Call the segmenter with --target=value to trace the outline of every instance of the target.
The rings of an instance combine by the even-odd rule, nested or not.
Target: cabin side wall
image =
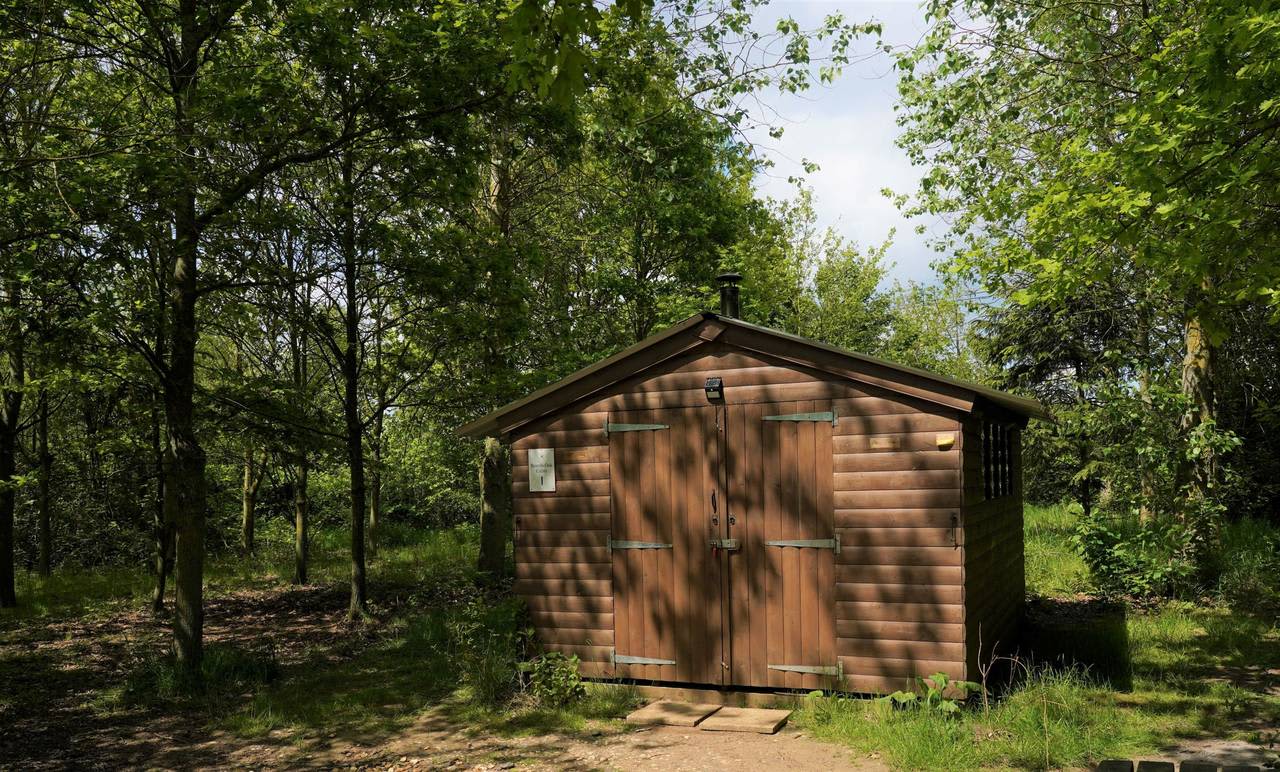
[[[1023,509],[1021,450],[1021,429],[1015,424],[1003,423],[1009,430],[1008,451],[984,463],[983,434],[984,416],[974,413],[964,421],[963,446],[964,508],[964,559],[966,679],[977,681],[981,676],[980,666],[992,657],[1012,654],[1016,642],[1017,624],[1025,593]],[[988,496],[986,475],[1000,473],[1007,464],[1010,479],[1009,492],[999,496]]]

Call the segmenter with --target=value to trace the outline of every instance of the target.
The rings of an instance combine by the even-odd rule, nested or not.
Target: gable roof
[[[962,412],[971,412],[983,402],[993,404],[1023,418],[1049,418],[1040,402],[969,382],[853,352],[730,317],[706,312],[694,315],[619,352],[506,405],[458,429],[460,435],[472,437],[508,435],[531,422],[606,389],[627,378],[708,342],[716,341],[857,382],[865,383]]]

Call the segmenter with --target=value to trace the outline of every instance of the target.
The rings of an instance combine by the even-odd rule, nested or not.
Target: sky
[[[896,77],[889,54],[881,54],[850,64],[832,85],[816,86],[799,95],[763,93],[761,115],[772,110],[785,130],[781,139],[771,139],[764,129],[749,134],[758,151],[776,164],[758,184],[759,193],[777,198],[793,198],[796,190],[787,177],[801,174],[813,191],[813,201],[820,227],[832,226],[841,234],[863,246],[881,244],[892,229],[896,231],[886,260],[893,263],[888,280],[933,282],[936,275],[929,265],[938,257],[915,231],[920,221],[906,219],[881,191],[886,187],[903,194],[913,191],[920,172],[893,143],[899,131],[893,108],[897,96]],[[815,29],[829,13],[842,12],[850,23],[874,19],[882,23],[884,41],[896,48],[914,45],[925,31],[924,15],[916,0],[890,0],[830,2],[823,0],[775,0],[756,13],[755,27],[762,32],[775,30],[778,19],[790,15],[805,29]],[[872,39],[854,41],[853,57],[872,51]],[[806,176],[801,163],[807,159],[821,168]]]

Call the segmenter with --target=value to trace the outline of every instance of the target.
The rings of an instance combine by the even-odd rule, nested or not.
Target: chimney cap
[[[724,284],[735,284],[741,281],[743,277],[741,274],[734,272],[727,272],[721,274],[716,277],[717,282]]]

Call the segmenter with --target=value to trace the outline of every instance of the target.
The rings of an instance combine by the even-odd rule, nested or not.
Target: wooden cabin
[[[885,694],[938,671],[975,681],[978,663],[996,647],[1009,652],[1024,594],[1020,430],[1043,409],[1034,401],[742,322],[728,314],[702,313],[461,428],[464,435],[498,437],[511,444],[516,590],[527,602],[542,646],[578,656],[585,676],[724,688],[822,689]]]

